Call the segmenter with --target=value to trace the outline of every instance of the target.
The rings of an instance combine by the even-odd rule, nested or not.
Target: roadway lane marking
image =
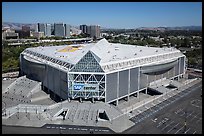
[[[175,121],[173,121],[167,125],[163,128],[161,129],[163,130],[167,127]]]
[[[169,130],[166,132],[168,133],[172,130],[181,123],[178,123]]]
[[[176,131],[175,135],[176,134],[183,128],[185,127],[183,126],[177,131]]]

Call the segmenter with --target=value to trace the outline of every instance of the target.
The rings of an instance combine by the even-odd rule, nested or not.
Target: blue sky
[[[147,27],[170,26],[168,27],[177,26],[202,25],[202,2],[2,2],[2,17],[4,22],[29,23],[35,23],[39,22],[46,23],[62,22],[77,26],[77,25],[84,24],[90,25],[91,24],[97,24],[103,27],[114,28],[128,28]]]

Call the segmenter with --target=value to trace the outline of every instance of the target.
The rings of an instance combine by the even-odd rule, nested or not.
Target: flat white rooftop
[[[101,66],[102,65],[108,63],[113,63],[117,61],[122,61],[126,60],[133,59],[155,56],[170,53],[179,53],[180,51],[174,48],[163,48],[149,47],[143,46],[131,45],[116,43],[109,43],[106,39],[102,39],[96,43],[80,44],[65,45],[57,46],[40,47],[28,48],[26,50],[32,51],[46,56],[67,62],[74,65],[75,64],[89,51],[96,55],[98,59],[97,60]]]

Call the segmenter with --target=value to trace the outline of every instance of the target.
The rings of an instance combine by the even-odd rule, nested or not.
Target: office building
[[[64,24],[65,32],[65,37],[70,38],[70,30],[71,28],[69,24]]]
[[[100,36],[100,26],[98,25],[92,25],[88,27],[90,27],[89,30],[90,28],[89,32],[91,38],[92,37],[99,38]]]
[[[54,30],[55,36],[64,37],[65,35],[65,30],[64,23],[55,23],[54,26]]]
[[[54,24],[51,24],[51,35],[54,35]]]
[[[44,32],[45,35],[46,33],[46,24],[42,23],[38,23],[38,32]]]
[[[82,33],[87,34],[88,34],[89,37],[96,38],[100,38],[100,26],[98,25],[89,25],[91,26],[84,25],[80,25],[80,30],[82,30]]]
[[[80,25],[80,30],[82,30],[82,33],[87,34],[87,25]]]
[[[45,36],[46,36],[50,37],[51,35],[51,24],[46,24],[46,29],[45,33],[46,31]]]

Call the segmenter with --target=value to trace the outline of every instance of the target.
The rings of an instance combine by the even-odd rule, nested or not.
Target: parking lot
[[[201,88],[203,83],[199,83],[184,91],[179,93],[178,94],[152,107],[132,118],[131,119],[136,125],[129,129],[124,132],[125,133],[131,133],[148,134],[146,133],[153,134],[202,134],[202,98],[201,96],[202,92]],[[158,101],[153,102],[158,103]]]

